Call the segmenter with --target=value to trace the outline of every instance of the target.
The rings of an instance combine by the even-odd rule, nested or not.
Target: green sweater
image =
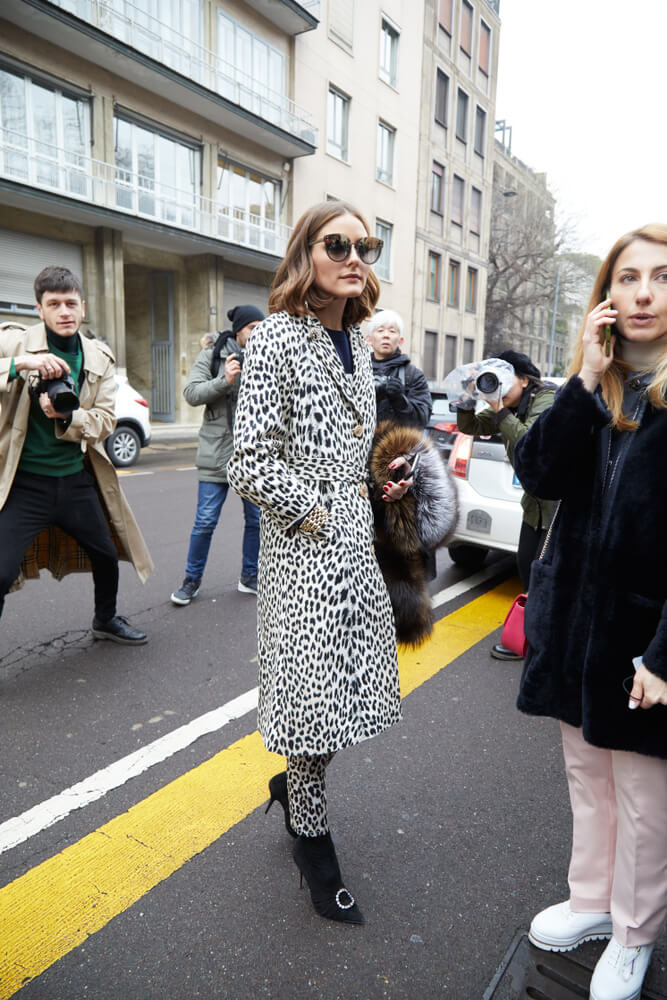
[[[21,471],[54,477],[61,477],[79,472],[84,468],[83,455],[79,444],[58,439],[55,435],[56,420],[46,417],[41,408],[38,399],[31,399],[30,411],[27,431],[18,467]],[[52,336],[48,337],[50,352],[68,363],[73,381],[77,386],[82,364],[83,356],[78,335],[76,339],[77,354],[67,353],[56,346]],[[10,378],[17,377],[13,362],[10,371]]]
[[[464,433],[474,435],[492,435],[500,431],[510,461],[513,466],[513,454],[515,444],[528,430],[539,416],[552,405],[555,393],[553,389],[545,387],[537,391],[531,400],[525,417],[522,421],[511,409],[504,408],[497,413],[489,407],[477,413],[466,410],[457,410],[457,422],[459,430]],[[547,528],[550,522],[554,502],[539,499],[524,492],[521,499],[523,511],[523,520],[531,527],[536,529]]]

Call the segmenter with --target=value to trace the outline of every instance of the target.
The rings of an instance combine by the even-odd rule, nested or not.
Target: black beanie
[[[234,336],[249,323],[264,320],[265,316],[260,309],[252,305],[238,305],[227,311],[227,318],[232,322],[232,332]]]
[[[531,360],[528,355],[512,350],[507,350],[497,355],[498,358],[507,362],[513,367],[516,375],[520,377],[527,376],[537,379],[541,379],[541,373]]]

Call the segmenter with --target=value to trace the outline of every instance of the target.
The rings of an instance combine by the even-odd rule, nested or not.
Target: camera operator
[[[46,267],[34,281],[37,310],[43,322],[28,328],[8,323],[0,334],[0,454],[3,458],[0,474],[0,614],[8,591],[26,577],[37,578],[41,568],[48,568],[58,580],[68,572],[93,569],[95,609],[92,630],[94,637],[134,645],[146,643],[147,635],[116,614],[119,555],[132,562],[143,582],[154,567],[102,443],[115,427],[114,398],[116,389],[113,356],[107,346],[78,332],[86,310],[80,279],[65,267]],[[113,541],[109,521],[117,539]]]
[[[212,539],[228,490],[227,465],[233,450],[233,424],[239,388],[244,348],[254,328],[265,318],[263,313],[253,305],[239,305],[226,312],[233,328],[217,335],[208,333],[202,340],[202,350],[195,361],[184,389],[184,397],[191,406],[205,405],[204,419],[199,434],[199,446],[196,459],[199,475],[197,507],[194,525],[191,534],[183,584],[171,594],[172,604],[187,606],[199,591]],[[259,545],[259,508],[243,498],[244,528],[242,547],[242,564],[238,592],[256,594]]]
[[[372,347],[372,365],[375,383],[377,410],[377,422],[388,420],[401,425],[413,426],[423,429],[428,425],[432,408],[432,400],[424,374],[399,350],[403,342],[403,320],[397,312],[390,310],[383,310],[372,316],[368,323],[367,337]]]
[[[507,350],[496,356],[513,367],[515,376],[513,385],[505,395],[496,399],[487,398],[489,408],[476,413],[472,410],[457,408],[457,424],[461,432],[473,435],[490,435],[499,432],[504,442],[508,457],[513,465],[514,445],[529,429],[541,413],[548,409],[553,403],[555,386],[542,382],[540,371],[527,355],[513,350]],[[532,496],[524,492],[521,499],[523,515],[517,555],[517,564],[523,587],[527,592],[531,564],[538,554],[551,518],[553,503]],[[510,660],[522,658],[498,643],[492,648],[491,655],[498,659]]]

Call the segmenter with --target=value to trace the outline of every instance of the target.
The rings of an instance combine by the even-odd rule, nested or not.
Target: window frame
[[[453,0],[439,0],[438,9],[438,24],[451,38],[453,25]]]
[[[482,190],[473,185],[471,185],[471,192],[469,222],[469,226],[470,232],[477,236],[481,236],[482,222],[482,209],[483,199]],[[477,228],[473,228],[476,220]],[[474,210],[475,203],[477,206],[477,210]],[[475,214],[477,217],[475,220]]]
[[[424,331],[424,349],[423,366],[422,371],[427,380],[437,381],[438,361],[439,335],[438,330],[430,330],[428,329]],[[430,354],[432,354],[433,365],[429,369],[429,363],[431,360]],[[429,353],[426,348],[427,344],[433,345],[432,351],[429,346]]]
[[[463,226],[465,211],[465,180],[460,175],[454,174],[452,181],[452,197],[450,217],[452,224],[460,228]],[[455,209],[460,210],[460,218],[455,217]],[[460,203],[459,205],[457,195],[460,190]]]
[[[472,58],[474,26],[474,7],[466,0],[462,0],[461,5],[461,13],[459,35],[459,45],[464,54],[470,58]],[[465,47],[464,41],[468,44],[468,48]],[[467,29],[469,25],[469,38]],[[464,39],[464,28],[466,30]]]
[[[384,13],[381,17],[379,77],[392,88],[397,89],[398,75],[398,52],[400,37],[400,31]],[[390,64],[388,69],[383,61],[387,50],[386,38],[390,39],[388,45],[390,56]]]
[[[457,100],[456,123],[455,133],[458,140],[467,144],[468,140],[469,120],[470,96],[462,87],[457,86]]]
[[[439,302],[441,295],[441,269],[442,255],[436,251],[428,249],[427,258],[427,282],[426,297],[428,301]]]
[[[475,123],[473,145],[474,152],[481,157],[484,158],[486,154],[487,117],[487,110],[477,103],[475,111]]]
[[[448,281],[447,304],[449,308],[459,309],[460,299],[460,278],[461,266],[460,261],[450,258],[449,262],[448,277]]]
[[[448,129],[449,105],[450,77],[439,67],[437,67],[436,76],[435,108],[434,112],[435,122]],[[444,115],[439,118],[439,113],[444,107]]]
[[[328,154],[343,162],[349,163],[349,125],[351,101],[351,97],[339,88],[330,83],[328,87],[327,98],[327,145],[326,150]],[[340,103],[340,106],[343,110],[341,122],[342,142],[339,146],[331,136],[332,127],[335,123],[335,112],[337,99]]]
[[[389,221],[376,217],[375,224],[375,236],[384,240],[384,245],[380,259],[378,263],[386,261],[386,267],[378,268],[377,263],[373,266],[376,276],[381,280],[389,282],[393,281],[392,272],[392,253],[394,225]]]
[[[431,176],[430,207],[430,211],[440,216],[444,216],[444,204],[445,184],[446,170],[445,166],[435,160],[432,161]],[[438,191],[437,204],[434,196],[436,189],[436,184],[434,178],[438,177],[437,190]]]
[[[466,302],[465,306],[466,312],[473,313],[477,312],[478,287],[479,279],[479,270],[469,265],[467,268],[466,287]]]
[[[481,73],[488,79],[490,73],[492,28],[485,22],[483,18],[480,18],[478,53],[478,67]],[[486,40],[486,66],[483,65],[482,56],[484,46],[481,42],[484,37]]]
[[[376,180],[394,188],[394,173],[396,129],[388,123],[382,119],[378,119],[376,149]],[[385,151],[388,155],[388,170],[382,161]]]

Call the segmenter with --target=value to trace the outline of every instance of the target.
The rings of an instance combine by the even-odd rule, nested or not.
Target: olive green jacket
[[[199,444],[196,459],[199,481],[227,483],[227,464],[233,451],[233,419],[237,403],[240,375],[236,376],[232,385],[227,382],[224,372],[225,361],[230,354],[237,354],[241,350],[236,341],[231,337],[225,341],[220,352],[221,362],[218,375],[214,377],[211,372],[212,347],[207,347],[200,352],[188,377],[184,390],[184,397],[191,406],[205,405],[203,421],[199,433]]]
[[[525,418],[521,420],[512,410],[505,408],[497,414],[490,407],[477,413],[466,410],[457,410],[457,421],[459,430],[464,433],[474,435],[492,435],[498,432],[501,434],[509,460],[513,464],[514,445],[528,430],[540,415],[552,405],[555,393],[555,389],[544,387],[536,392],[529,405]],[[548,528],[553,508],[553,502],[540,499],[524,492],[521,499],[524,522],[534,529]]]

